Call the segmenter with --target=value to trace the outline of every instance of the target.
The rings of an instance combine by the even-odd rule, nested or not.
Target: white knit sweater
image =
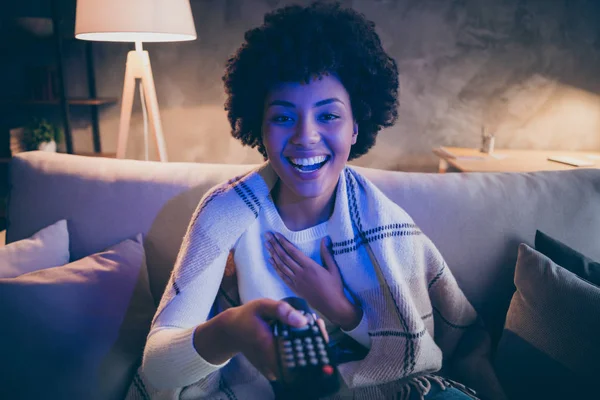
[[[277,300],[296,295],[279,276],[271,265],[267,263],[268,254],[264,244],[264,233],[269,232],[279,232],[317,263],[321,264],[320,242],[327,234],[327,222],[299,231],[291,231],[284,224],[270,196],[264,202],[264,210],[239,239],[234,248],[234,256],[240,301],[244,304],[255,299],[268,298]],[[148,346],[155,350],[145,360],[145,373],[157,387],[176,387],[197,381],[227,364],[215,365],[211,364],[198,355],[193,345],[193,330],[178,327],[181,322],[178,317],[186,308],[208,300],[203,297],[203,292],[192,289],[182,293],[178,302],[170,304],[156,321],[148,337]],[[360,323],[351,331],[345,333],[364,346],[370,348],[370,343],[366,313]],[[334,326],[325,319],[330,338],[339,337],[340,331],[338,327]],[[354,281],[349,274],[346,282],[351,289],[355,289]],[[371,285],[377,286],[377,279],[372,279]],[[351,296],[346,294],[350,301]]]
[[[407,398],[411,390],[417,390],[421,397],[428,392],[427,383],[439,378],[430,374],[439,371],[445,359],[452,356],[465,330],[479,323],[477,314],[464,295],[439,252],[404,210],[385,196],[380,190],[350,167],[346,167],[340,175],[333,213],[327,225],[327,234],[331,238],[333,254],[345,281],[352,278],[352,289],[366,316],[371,346],[365,358],[339,365],[339,371],[345,385],[356,399]],[[229,361],[225,366],[197,381],[191,378],[206,375],[207,365],[198,362],[198,355],[191,348],[191,334],[197,325],[207,320],[214,309],[212,301],[221,309],[230,305],[230,293],[223,286],[229,253],[265,209],[267,199],[278,178],[268,162],[255,170],[212,189],[201,201],[189,225],[171,277],[163,295],[153,322],[152,335],[145,348],[143,363],[130,388],[127,399],[269,399],[274,396],[268,381],[240,354]],[[170,388],[156,388],[157,376],[148,377],[147,370],[169,375]],[[162,335],[169,335],[171,347],[156,346]],[[190,302],[186,292],[200,293],[204,301]],[[181,328],[175,336],[166,330],[170,327]],[[152,367],[153,360],[160,360],[161,368]],[[169,372],[176,368],[177,374]]]

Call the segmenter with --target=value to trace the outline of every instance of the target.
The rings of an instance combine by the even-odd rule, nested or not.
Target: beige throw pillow
[[[495,364],[497,374],[509,397],[514,400],[539,399],[552,400],[594,398],[598,391],[595,379],[600,358],[600,288],[556,264],[549,258],[525,244],[520,244],[515,274],[516,291],[510,304],[503,333],[497,349]]]
[[[44,269],[63,265],[68,263],[70,258],[69,247],[69,238],[66,220],[61,220],[37,232],[29,238],[14,242],[0,247],[0,278],[13,278],[23,274]]]

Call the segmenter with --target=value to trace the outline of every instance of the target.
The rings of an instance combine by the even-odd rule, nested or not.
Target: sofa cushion
[[[67,227],[67,222],[64,220],[60,220],[42,229],[29,237],[9,244],[5,246],[0,247],[0,278],[13,278],[26,273],[57,266],[63,265],[69,262],[69,237]]]
[[[11,321],[3,325],[0,346],[0,361],[3,371],[10,371],[0,375],[0,398],[118,399],[123,397],[139,361],[153,314],[155,310],[149,289],[147,272],[143,266],[144,253],[140,234],[134,239],[129,239],[98,253],[66,265],[33,272],[10,279],[0,279],[0,321]]]
[[[600,288],[586,281],[556,264],[549,258],[524,244],[520,244],[515,274],[516,291],[512,299],[506,319],[505,328],[498,346],[495,364],[499,378],[511,399],[543,399],[591,398],[592,375],[597,373],[597,365],[600,355]]]
[[[581,253],[561,242],[553,238],[538,230],[537,229],[535,239],[535,249],[550,258],[553,262],[596,285],[600,286],[600,262],[596,262]]]

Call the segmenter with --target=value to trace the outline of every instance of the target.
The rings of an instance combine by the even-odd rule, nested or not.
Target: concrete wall
[[[600,2],[581,0],[355,0],[346,2],[365,14],[376,23],[386,49],[399,63],[401,88],[399,123],[381,133],[376,146],[355,164],[389,169],[434,170],[437,162],[430,149],[441,145],[478,147],[483,126],[497,134],[496,146],[508,148],[586,150],[600,150],[600,23]],[[261,23],[264,12],[293,1],[263,0],[191,0],[198,38],[192,42],[145,45],[151,57],[170,161],[242,163],[262,161],[256,150],[243,147],[231,138],[223,106],[224,99],[221,78],[226,59],[241,44],[245,30]],[[95,44],[96,74],[99,96],[121,96],[126,54],[131,46],[115,43]],[[120,107],[116,105],[101,108],[102,145],[105,151],[115,151]],[[86,110],[74,111],[74,144],[77,151],[91,151],[92,145]],[[141,112],[137,101],[127,157],[144,158]],[[82,55],[73,50],[68,57],[70,92],[85,94],[85,78],[80,76]]]

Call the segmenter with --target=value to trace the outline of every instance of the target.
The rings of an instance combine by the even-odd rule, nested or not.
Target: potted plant
[[[44,119],[40,120],[36,119],[25,128],[24,139],[25,144],[28,150],[36,150],[56,152],[57,148],[57,143],[61,142],[63,137],[63,133],[62,129]]]

